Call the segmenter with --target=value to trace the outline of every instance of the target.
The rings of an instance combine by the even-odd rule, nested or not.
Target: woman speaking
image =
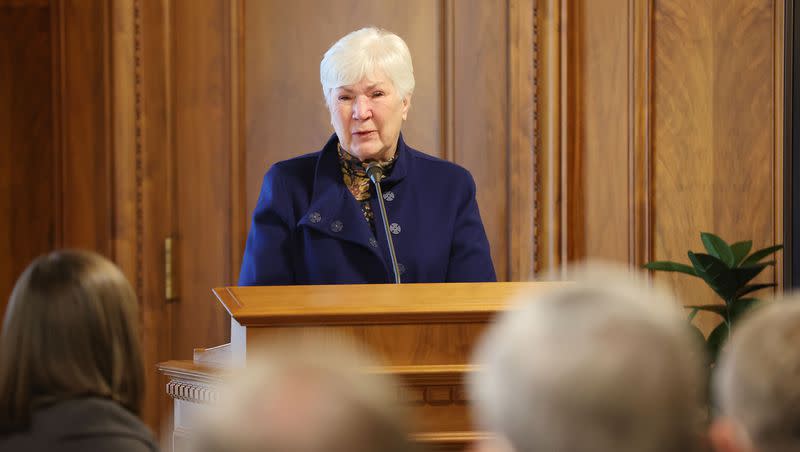
[[[346,284],[409,282],[471,282],[496,280],[488,242],[478,209],[475,184],[469,172],[461,167],[413,149],[404,142],[401,129],[408,113],[415,84],[410,53],[404,41],[398,35],[376,28],[364,28],[344,36],[325,53],[320,65],[321,84],[335,133],[320,151],[275,163],[265,175],[248,237],[239,281],[239,285]],[[374,177],[382,190],[377,190],[369,176]],[[382,194],[385,216],[382,212],[378,193]]]

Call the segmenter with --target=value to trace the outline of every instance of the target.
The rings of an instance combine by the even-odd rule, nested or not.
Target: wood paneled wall
[[[3,307],[16,277],[35,256],[59,247],[81,247],[95,250],[107,256],[113,256],[113,217],[107,213],[113,211],[112,168],[112,135],[110,129],[110,90],[108,12],[105,4],[93,5],[78,1],[5,1],[0,2],[0,33],[3,37],[0,47],[0,139],[0,176],[3,186],[0,205],[7,221],[2,223],[1,239],[7,252],[0,266]]]
[[[14,282],[24,268],[34,257],[51,249],[56,242],[58,222],[58,193],[53,183],[31,183],[31,181],[49,181],[57,177],[58,158],[54,132],[54,96],[52,60],[57,36],[51,26],[51,12],[48,4],[13,5],[0,3],[0,214],[4,220],[0,224],[0,246],[3,256],[0,260],[0,306],[4,310]]]
[[[783,2],[771,0],[702,1],[686,4],[672,0],[656,2],[654,10],[654,67],[653,104],[657,117],[653,127],[652,204],[653,255],[657,258],[684,258],[686,246],[699,247],[699,230],[713,231],[732,241],[753,238],[755,249],[783,241],[782,190],[783,139],[782,134],[782,73]],[[674,288],[687,300],[710,299],[707,289],[701,291],[673,277]],[[776,272],[765,271],[762,281],[782,283],[779,263]]]
[[[783,82],[783,2],[772,0],[681,0],[609,1],[571,0],[562,3],[566,40],[561,54],[567,62],[559,77],[567,93],[562,98],[567,139],[561,144],[564,194],[562,223],[567,261],[597,256],[638,266],[649,260],[675,260],[688,262],[687,249],[702,250],[700,231],[716,232],[730,242],[752,239],[756,248],[782,242]],[[668,282],[688,304],[714,302],[714,295],[702,283],[680,275],[657,275],[658,279]],[[763,281],[782,282],[780,258],[775,272],[764,272]],[[701,321],[707,326],[719,320],[709,316]]]
[[[469,168],[477,180],[480,206],[500,279],[522,280],[582,258],[599,257],[639,265],[650,259],[685,260],[686,249],[700,249],[699,231],[710,230],[729,240],[754,239],[756,247],[782,241],[782,132],[783,2],[776,0],[467,0],[361,2],[357,0],[273,2],[245,0],[0,0],[0,209],[7,221],[0,222],[0,289],[4,303],[15,278],[35,255],[66,245],[94,249],[116,260],[140,295],[149,389],[145,417],[154,428],[167,417],[166,399],[152,365],[167,358],[189,358],[193,349],[227,341],[227,316],[212,298],[210,287],[235,283],[251,213],[263,173],[275,161],[318,149],[332,131],[318,81],[318,62],[330,43],[357,27],[376,24],[397,32],[407,40],[414,58],[417,87],[404,133],[411,145]],[[712,301],[710,291],[687,278],[659,275],[690,303]],[[165,296],[165,239],[173,238],[174,298]],[[763,279],[780,281],[780,261],[775,274],[765,274]]]

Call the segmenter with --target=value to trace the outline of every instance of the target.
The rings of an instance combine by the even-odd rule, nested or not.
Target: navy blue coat
[[[344,185],[337,150],[338,138],[334,134],[321,151],[278,162],[265,175],[248,237],[238,285],[283,285],[393,283],[393,273],[379,207],[375,195],[370,200],[375,217],[376,235],[372,233],[359,204]],[[476,282],[496,280],[488,242],[479,214],[474,180],[468,171],[457,165],[425,154],[406,146],[401,135],[398,142],[398,156],[390,175],[381,183],[394,244],[403,282]]]

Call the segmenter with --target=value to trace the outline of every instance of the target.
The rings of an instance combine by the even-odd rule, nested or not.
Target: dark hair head
[[[13,430],[24,429],[30,421],[31,413],[36,407],[72,398],[92,396],[107,398],[118,402],[134,413],[140,414],[143,395],[144,373],[136,327],[137,321],[137,300],[134,292],[124,276],[114,264],[97,254],[85,251],[63,250],[41,256],[33,261],[16,282],[5,314],[0,337],[0,425]]]

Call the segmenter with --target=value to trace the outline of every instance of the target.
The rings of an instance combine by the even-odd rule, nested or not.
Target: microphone
[[[370,162],[366,168],[366,173],[375,186],[382,219],[391,259],[392,267],[396,285],[401,283],[398,263],[389,227],[388,219],[380,183],[383,177],[383,168],[376,162]]]

